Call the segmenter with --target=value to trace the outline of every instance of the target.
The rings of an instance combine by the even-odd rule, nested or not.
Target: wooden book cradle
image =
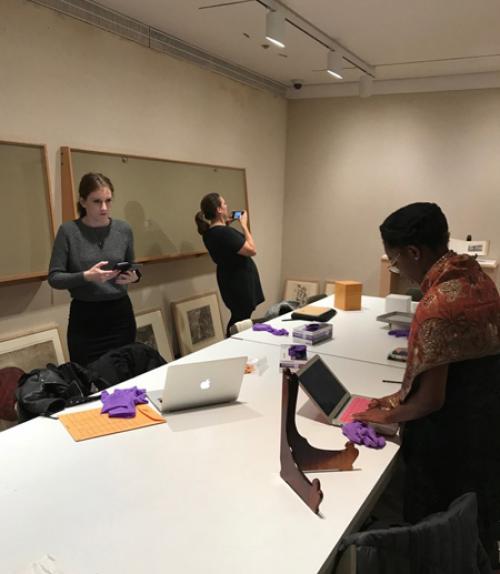
[[[323,497],[319,479],[315,478],[311,481],[305,476],[304,472],[339,470],[352,470],[354,461],[359,453],[352,442],[347,442],[345,449],[339,451],[318,449],[310,445],[308,441],[298,432],[295,420],[299,382],[297,376],[286,369],[283,374],[282,387],[281,445],[280,447],[281,477],[315,513],[319,514],[319,506]]]

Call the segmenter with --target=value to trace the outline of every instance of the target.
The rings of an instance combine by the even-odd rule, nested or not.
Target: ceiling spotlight
[[[327,72],[334,77],[338,79],[343,79],[343,59],[341,53],[337,51],[329,51],[327,61]]]
[[[358,89],[359,96],[363,98],[370,97],[373,92],[373,79],[370,75],[362,74],[359,80]]]
[[[284,48],[285,46],[284,40],[285,32],[285,17],[283,13],[280,9],[276,8],[275,10],[268,10],[266,17],[266,39],[280,48]]]

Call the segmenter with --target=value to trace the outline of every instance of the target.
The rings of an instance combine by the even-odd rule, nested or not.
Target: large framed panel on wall
[[[0,234],[1,250],[0,283],[13,283],[23,281],[42,280],[47,277],[54,235],[54,224],[52,200],[48,171],[47,153],[45,145],[0,141],[0,187],[2,202],[0,213]]]
[[[175,161],[162,159],[61,147],[62,204],[64,221],[76,218],[76,206],[79,182],[83,174],[90,172],[102,173],[111,179],[114,189],[112,216],[127,221],[133,228],[136,260],[142,262],[158,261],[196,256],[207,253],[201,238],[197,231],[194,218],[203,196],[209,193],[216,192],[223,196],[231,210],[248,209],[245,169]]]

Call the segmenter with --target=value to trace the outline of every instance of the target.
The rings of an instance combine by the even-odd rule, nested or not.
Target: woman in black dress
[[[239,219],[243,233],[228,226],[234,220],[230,218],[227,205],[223,197],[216,193],[205,195],[200,204],[201,211],[196,214],[195,219],[199,232],[202,236],[205,245],[217,267],[217,279],[221,295],[225,304],[231,312],[231,316],[226,333],[229,337],[229,329],[234,323],[249,318],[256,306],[264,301],[264,297],[257,268],[252,258],[256,253],[255,245],[251,234],[248,228],[248,215],[244,210]]]

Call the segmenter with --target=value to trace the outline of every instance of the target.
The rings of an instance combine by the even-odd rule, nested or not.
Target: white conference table
[[[398,338],[388,335],[389,328],[387,324],[376,320],[377,316],[385,313],[385,299],[380,297],[362,296],[362,309],[358,311],[349,311],[337,310],[337,314],[329,321],[333,326],[333,338],[313,346],[314,352],[319,354],[341,357],[388,366],[403,370],[406,363],[388,360],[387,356],[395,347],[407,347],[407,337]],[[287,321],[291,312],[266,322],[273,327],[279,329],[284,328],[289,332],[289,336],[277,336],[265,331],[255,331],[248,329],[235,334],[232,338],[275,345],[298,343],[292,337],[293,328],[306,324],[306,321]],[[334,296],[329,296],[311,304],[317,306],[334,307]]]
[[[214,573],[255,573],[282,572],[302,574],[324,571],[341,537],[350,530],[357,528],[386,478],[399,446],[390,442],[381,451],[360,447],[354,471],[310,474],[319,478],[325,497],[320,507],[321,517],[314,514],[279,476],[281,375],[278,371],[279,346],[230,339],[183,358],[178,363],[243,355],[267,359],[268,367],[262,374],[245,375],[238,403],[170,414],[166,424],[76,443],[59,422],[41,417],[0,433],[0,506],[1,574],[14,574],[46,554],[54,556],[65,574]],[[395,385],[380,382],[394,373],[394,368],[327,356],[323,357],[350,391],[377,396],[393,392]],[[339,429],[298,415],[298,429],[315,446],[328,449],[343,448],[346,441]],[[125,388],[134,384],[151,390],[162,388],[167,365],[119,385]],[[92,403],[76,409],[97,407]],[[299,406],[306,398],[299,394]]]

